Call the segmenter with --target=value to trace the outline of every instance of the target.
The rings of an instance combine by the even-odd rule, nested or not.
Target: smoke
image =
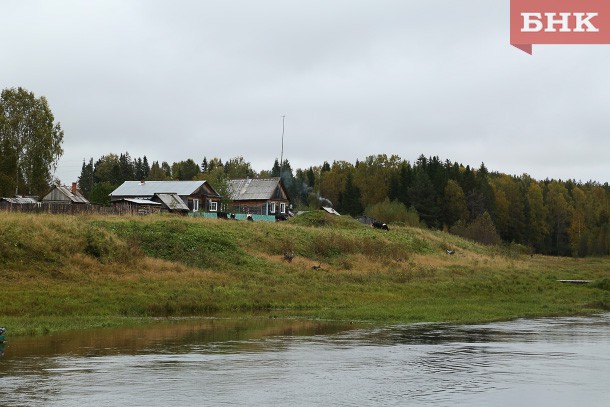
[[[329,207],[333,207],[333,206],[332,202],[328,199],[320,196],[318,194],[319,203],[320,201],[320,206]]]

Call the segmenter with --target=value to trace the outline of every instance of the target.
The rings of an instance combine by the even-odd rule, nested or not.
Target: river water
[[[398,325],[379,328],[305,321],[255,320],[187,320],[160,323],[154,327],[85,331],[34,338],[15,338],[7,343],[0,361],[0,406],[471,406],[610,406],[610,313],[599,316],[526,320],[477,325]]]

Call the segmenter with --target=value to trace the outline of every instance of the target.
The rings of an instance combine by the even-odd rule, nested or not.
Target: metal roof
[[[188,211],[190,210],[188,206],[182,200],[177,194],[158,193],[154,195],[165,205],[171,210],[181,210]]]
[[[320,208],[330,214],[334,215],[341,216],[334,208],[330,207],[322,207]]]
[[[124,201],[137,204],[146,205],[153,205],[155,206],[162,205],[161,203],[152,201],[147,199],[127,198],[123,198],[122,201]]]
[[[269,178],[267,179],[236,179],[228,181],[228,189],[231,200],[235,201],[246,200],[267,200],[272,198],[279,184],[280,178]]]
[[[35,199],[30,197],[26,197],[16,196],[18,197],[10,198],[0,198],[0,202],[1,200],[14,204],[31,204],[39,202]]]
[[[201,180],[199,181],[147,181],[143,182],[137,181],[126,181],[109,195],[114,196],[147,197],[151,197],[156,194],[176,194],[182,196],[187,196],[192,194],[207,182],[202,180]]]

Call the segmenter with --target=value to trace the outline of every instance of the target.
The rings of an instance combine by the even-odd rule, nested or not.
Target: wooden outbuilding
[[[128,198],[124,198],[113,202],[113,205],[119,214],[123,214],[142,215],[152,214],[161,212],[162,204],[151,200],[143,199]]]

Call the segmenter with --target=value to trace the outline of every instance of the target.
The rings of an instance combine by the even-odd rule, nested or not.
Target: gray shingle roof
[[[239,179],[229,180],[228,184],[228,188],[230,199],[234,201],[247,200],[267,200],[272,198],[279,183],[279,178],[271,178],[267,179]]]
[[[176,194],[182,196],[187,196],[192,194],[203,185],[207,182],[205,181],[147,181],[143,183],[139,181],[126,181],[109,195],[114,196],[145,197],[151,197],[155,194]]]

